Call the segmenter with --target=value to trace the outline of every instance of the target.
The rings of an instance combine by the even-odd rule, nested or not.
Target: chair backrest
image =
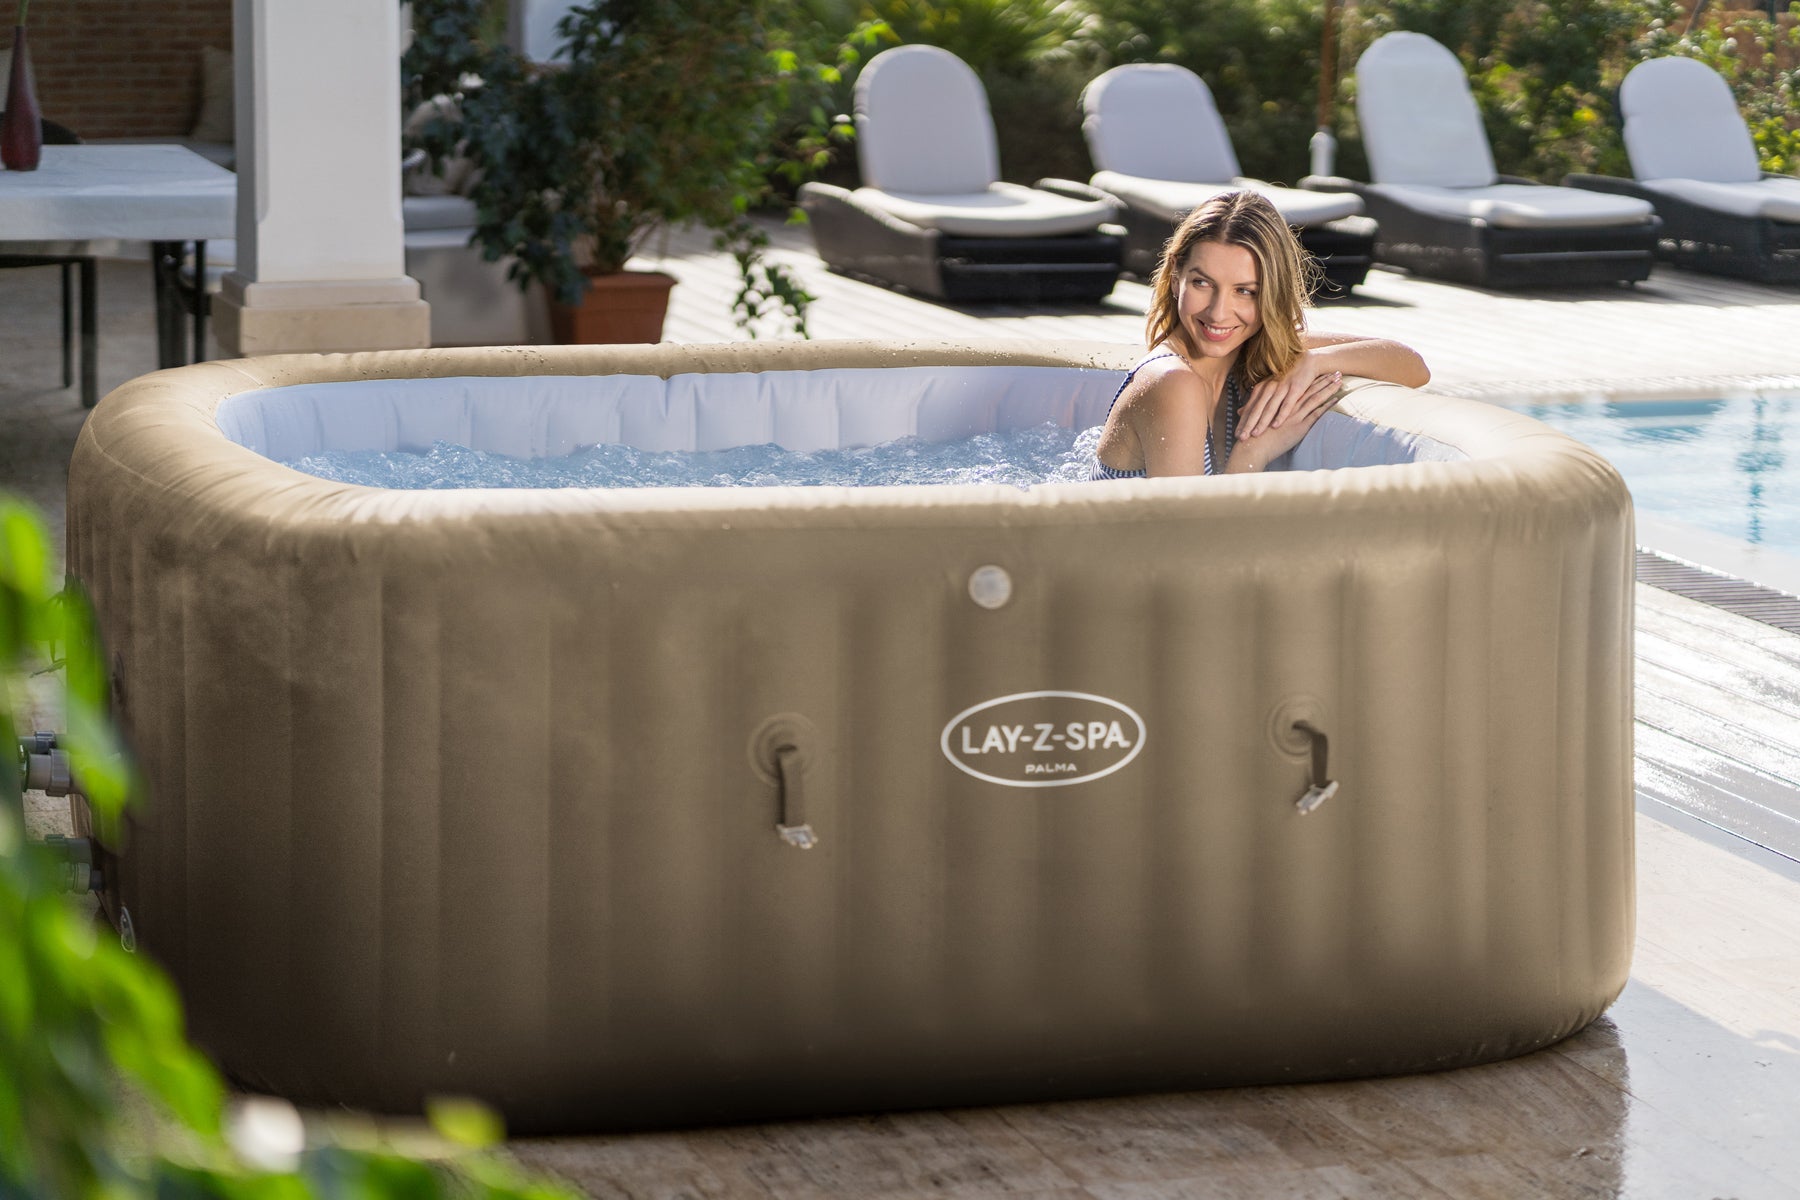
[[[1194,183],[1229,183],[1242,172],[1225,126],[1207,84],[1191,70],[1175,64],[1130,64],[1114,67],[1090,82],[1082,93],[1083,131],[1096,169],[1140,177]]]
[[[1489,142],[1462,65],[1453,53],[1424,34],[1394,31],[1381,37],[1366,50],[1355,67],[1358,116],[1373,181],[1380,183],[1460,187],[1487,186],[1498,179]]]
[[[980,192],[999,179],[999,161],[994,127],[983,86],[973,70],[951,52],[928,45],[904,45],[886,50],[872,58],[859,76],[855,90],[855,119],[861,176],[865,185],[892,191],[932,194]]]
[[[1711,67],[1690,58],[1669,57],[1643,62],[1629,72],[1620,87],[1619,99],[1624,125],[1624,141],[1635,177],[1646,180],[1680,178],[1722,182],[1746,182],[1762,177],[1754,143],[1726,82]]]

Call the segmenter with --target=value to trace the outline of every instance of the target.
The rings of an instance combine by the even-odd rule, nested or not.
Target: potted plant
[[[541,282],[553,299],[553,321],[562,340],[658,340],[671,280],[665,274],[632,272],[626,265],[651,233],[669,223],[699,222],[721,232],[721,244],[736,253],[746,281],[739,314],[770,298],[791,312],[803,332],[806,294],[762,257],[763,238],[744,214],[769,194],[769,155],[791,111],[790,88],[802,75],[801,57],[780,43],[784,0],[595,0],[572,7],[557,25],[560,51],[552,63],[538,64],[503,46],[476,52],[463,44],[449,57],[462,72],[459,111],[427,133],[425,148],[441,155],[457,144],[479,173],[466,192],[479,211],[473,240],[490,260],[511,259],[510,276],[522,286]],[[648,308],[648,315],[617,317],[636,303]],[[441,51],[442,29],[430,30]]]

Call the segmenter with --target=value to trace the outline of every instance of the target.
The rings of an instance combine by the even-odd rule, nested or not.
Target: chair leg
[[[72,262],[65,261],[60,265],[61,273],[62,388],[67,389],[74,384],[73,339],[74,334],[71,292],[73,281]]]
[[[92,408],[97,402],[97,261],[93,256],[80,259],[81,299],[81,372],[82,402],[84,407]]]

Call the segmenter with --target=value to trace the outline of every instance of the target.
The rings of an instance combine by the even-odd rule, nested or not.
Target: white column
[[[217,337],[229,354],[410,348],[429,345],[429,310],[415,281],[405,275],[401,199],[399,86],[400,16],[398,4],[369,0],[235,0],[236,130],[238,177],[237,269],[224,278],[215,311]]]

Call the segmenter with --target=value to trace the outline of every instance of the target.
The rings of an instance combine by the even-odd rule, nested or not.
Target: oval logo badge
[[[1071,691],[1037,691],[998,697],[962,711],[945,724],[940,740],[941,751],[958,769],[985,781],[1012,787],[1057,787],[1089,782],[1120,770],[1139,754],[1145,739],[1145,722],[1132,708],[1103,696]]]

